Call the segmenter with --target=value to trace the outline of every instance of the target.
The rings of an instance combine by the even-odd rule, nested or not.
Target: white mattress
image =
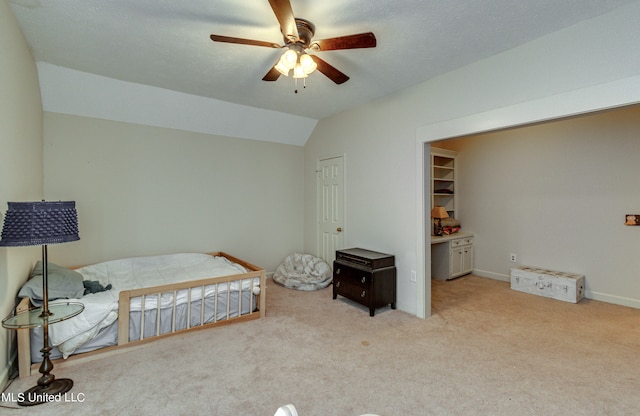
[[[223,257],[216,257],[200,253],[182,253],[160,256],[138,257],[104,262],[77,269],[83,276],[84,280],[99,281],[103,286],[112,285],[111,290],[87,295],[71,301],[84,303],[85,309],[77,317],[49,326],[49,336],[51,345],[58,348],[65,358],[82,345],[94,337],[103,329],[113,324],[117,320],[118,296],[120,291],[209,278],[246,273],[247,271],[243,266],[236,264]],[[225,284],[205,286],[205,297],[224,292],[240,290],[250,292],[259,287],[259,278]],[[145,301],[145,311],[158,308],[158,296],[146,296]],[[173,295],[166,294],[161,296],[160,309],[173,307]],[[142,311],[142,298],[133,298],[129,309],[133,313]],[[187,290],[177,292],[176,305],[185,304],[188,300]],[[192,303],[202,298],[202,289],[193,289],[190,294]],[[58,300],[50,303],[60,302],[64,303],[69,300]]]
[[[239,304],[238,297],[240,292],[230,292],[229,299],[229,312],[227,316],[227,299],[226,292],[219,297],[217,303],[214,296],[205,298],[205,311],[202,323],[207,323],[226,319],[249,313],[255,310],[257,303],[256,296],[249,291],[241,291],[242,299]],[[72,354],[87,352],[118,344],[118,322],[116,319],[113,323],[100,329],[83,341],[82,336],[76,337],[69,342],[61,344],[59,348],[54,346],[51,351],[51,359],[65,358]],[[42,361],[41,349],[43,344],[42,328],[31,329],[31,361],[34,363]],[[129,337],[130,341],[140,340],[141,336],[141,311],[130,313]],[[144,338],[154,336],[156,328],[157,309],[145,311],[144,332]],[[172,307],[161,310],[160,334],[171,332]],[[190,327],[201,325],[200,318],[201,300],[192,302],[191,321]],[[177,323],[176,330],[186,328],[186,304],[176,307]],[[79,345],[71,351],[69,345],[75,340]]]

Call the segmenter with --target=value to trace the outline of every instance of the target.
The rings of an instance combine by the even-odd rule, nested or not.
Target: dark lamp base
[[[23,406],[32,406],[50,402],[56,401],[55,396],[61,395],[71,390],[73,386],[73,381],[70,379],[63,379],[54,380],[46,386],[37,385],[29,389],[23,393],[24,397],[22,401],[18,401],[18,405]]]
[[[437,218],[439,219],[434,219],[434,235],[437,236],[441,236],[444,234],[443,230],[442,223],[441,219]]]

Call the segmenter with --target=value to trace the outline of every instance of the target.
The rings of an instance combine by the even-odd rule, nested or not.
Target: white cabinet
[[[462,274],[472,273],[473,269],[473,258],[474,254],[473,243],[472,241],[471,244],[467,246],[463,247],[462,267]]]
[[[449,278],[454,278],[471,272],[473,268],[473,238],[470,237],[453,240],[451,242],[450,257],[451,255],[449,271],[450,270]]]
[[[443,237],[432,237],[431,242],[431,251],[432,255],[431,260],[432,278],[439,280],[449,280],[472,272],[473,268],[473,236],[469,234],[456,234]]]
[[[443,206],[447,211],[450,217],[456,218],[456,170],[456,158],[457,152],[450,150],[431,147],[431,184],[430,188],[431,200],[431,209],[435,206]]]

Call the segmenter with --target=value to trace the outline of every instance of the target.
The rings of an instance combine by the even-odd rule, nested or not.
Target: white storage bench
[[[511,269],[511,289],[523,292],[542,296],[573,303],[577,303],[584,298],[585,284],[585,279],[584,275],[554,271],[531,267],[523,266]]]

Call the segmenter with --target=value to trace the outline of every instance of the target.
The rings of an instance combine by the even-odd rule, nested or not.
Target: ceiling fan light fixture
[[[293,78],[306,78],[308,75],[305,71],[303,67],[299,62],[294,68],[293,71]]]
[[[298,61],[298,54],[295,50],[291,49],[288,49],[281,57],[279,61],[279,63],[283,65],[284,67],[289,69],[293,69]]]
[[[286,67],[282,62],[282,58],[274,67],[279,73],[285,76],[288,76],[289,74],[290,68]]]
[[[284,46],[271,42],[211,34],[210,39],[215,42],[221,42],[281,49],[285,50],[278,61],[261,80],[266,81],[275,81],[282,75],[288,76],[292,69],[295,77],[303,78],[317,70],[336,84],[342,84],[350,79],[349,77],[319,57],[316,53],[324,51],[370,48],[376,47],[377,42],[375,35],[371,32],[361,33],[317,40],[313,40],[316,28],[311,21],[295,17],[291,5],[291,0],[269,0],[270,5],[280,26],[280,31],[283,36]],[[309,51],[315,54],[308,57],[305,51]],[[301,69],[295,70],[296,65],[300,65]]]
[[[309,75],[310,74],[317,69],[317,65],[311,56],[305,53],[300,56],[299,63],[303,70],[305,74]]]

